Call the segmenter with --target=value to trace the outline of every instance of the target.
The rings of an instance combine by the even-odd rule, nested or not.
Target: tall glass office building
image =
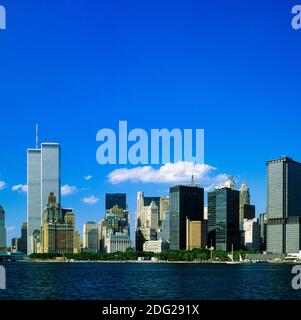
[[[61,189],[60,172],[60,145],[56,143],[42,143],[41,148],[39,149],[28,149],[27,154],[27,184],[28,188],[27,197],[27,248],[28,254],[34,253],[36,250],[33,239],[33,234],[37,235],[41,231],[43,211],[47,205],[50,192],[54,193],[60,203],[61,194],[60,187]]]
[[[213,245],[217,250],[230,251],[233,245],[234,249],[240,249],[239,224],[239,211],[240,195],[239,191],[228,188],[222,188],[208,193],[208,239],[209,245]]]
[[[196,186],[188,186],[181,185],[170,188],[170,249],[177,250],[186,250],[186,220],[187,218],[192,221],[199,221],[203,220],[204,216],[204,189]]]
[[[300,229],[301,209],[301,202],[300,198],[301,190],[301,164],[287,157],[283,157],[277,160],[267,161],[267,205],[269,222],[267,228],[267,251],[273,253],[298,253],[301,248],[301,233]]]

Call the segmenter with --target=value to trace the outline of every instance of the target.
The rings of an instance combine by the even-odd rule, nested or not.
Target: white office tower
[[[56,143],[42,143],[40,149],[28,149],[27,154],[27,183],[28,187],[27,198],[27,206],[28,240],[28,255],[36,253],[37,247],[35,244],[39,241],[39,235],[42,224],[43,211],[48,202],[49,193],[53,192],[56,197],[58,203],[61,203],[61,197],[60,162],[60,145]]]
[[[144,206],[144,193],[142,192],[138,192],[137,195],[137,201],[136,218],[136,228],[139,227],[141,227],[141,220],[142,210]]]
[[[141,225],[143,228],[158,229],[158,218],[159,214],[158,207],[154,201],[152,201],[150,205],[151,206],[146,206],[142,208],[141,221]]]
[[[5,251],[6,251],[6,236],[5,219],[5,212],[2,206],[0,204],[0,252]]]

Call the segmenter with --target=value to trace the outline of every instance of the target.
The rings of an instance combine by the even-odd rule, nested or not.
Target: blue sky
[[[99,145],[95,138],[100,128],[117,128],[119,120],[127,120],[130,128],[142,128],[146,130],[153,128],[205,128],[205,162],[217,168],[216,174],[231,174],[239,181],[246,179],[250,187],[253,202],[257,207],[257,214],[265,210],[265,161],[286,154],[301,161],[300,140],[301,31],[291,29],[291,8],[297,1],[261,1],[175,1],[84,1],[58,0],[38,2],[34,1],[0,0],[7,10],[7,30],[0,32],[0,142],[1,146],[0,167],[0,180],[7,184],[0,192],[0,203],[5,207],[9,238],[18,235],[21,222],[26,220],[26,194],[10,190],[14,185],[26,184],[26,148],[35,146],[35,123],[39,123],[41,141],[59,142],[62,147],[62,183],[77,187],[78,192],[62,198],[62,206],[74,208],[79,230],[85,221],[92,220],[99,221],[104,215],[104,192],[127,192],[130,210],[134,214],[136,192],[143,189],[147,195],[166,194],[169,184],[135,183],[128,182],[112,185],[106,176],[120,166],[100,166],[96,161],[96,150]],[[100,199],[97,203],[88,205],[80,200],[92,196]],[[90,181],[83,179],[88,175],[94,176]]]

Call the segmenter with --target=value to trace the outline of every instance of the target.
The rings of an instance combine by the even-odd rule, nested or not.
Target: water
[[[292,290],[291,283],[293,275],[291,274],[292,266],[288,265],[260,264],[241,265],[203,264],[127,264],[69,263],[1,263],[6,267],[7,279],[7,290],[0,290],[0,299],[37,300],[41,299],[70,300],[131,300],[135,299],[142,300],[178,300],[191,300],[265,299],[301,299],[301,291]]]

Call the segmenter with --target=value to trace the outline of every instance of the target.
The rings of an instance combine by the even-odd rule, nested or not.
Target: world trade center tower
[[[60,145],[56,143],[42,143],[40,149],[27,149],[27,184],[28,188],[27,197],[27,220],[28,226],[27,241],[28,255],[36,253],[41,231],[43,211],[47,204],[50,192],[53,192],[57,198],[57,202],[60,203],[61,194],[60,187],[61,189],[60,168]]]

